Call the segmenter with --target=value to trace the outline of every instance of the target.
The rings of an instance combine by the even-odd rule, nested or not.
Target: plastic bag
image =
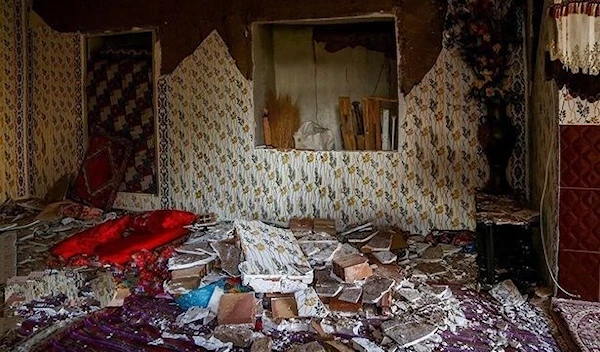
[[[311,121],[310,121],[303,124],[298,131],[294,133],[295,149],[315,150],[334,150],[334,135],[332,131],[321,126]]]

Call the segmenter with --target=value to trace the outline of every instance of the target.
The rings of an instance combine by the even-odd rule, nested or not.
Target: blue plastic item
[[[205,308],[207,307],[216,287],[225,288],[226,282],[225,280],[220,280],[210,284],[196,289],[191,291],[187,294],[183,295],[176,299],[176,303],[182,308],[187,310],[192,307],[197,306]]]

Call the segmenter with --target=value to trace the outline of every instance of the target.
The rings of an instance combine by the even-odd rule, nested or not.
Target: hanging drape
[[[598,75],[600,72],[600,0],[586,1],[555,1],[555,2],[550,8],[550,15],[554,17],[556,24],[556,29],[553,34],[553,38],[550,38],[549,49],[550,55],[552,60],[560,60],[566,69],[574,73],[581,73],[593,75]]]

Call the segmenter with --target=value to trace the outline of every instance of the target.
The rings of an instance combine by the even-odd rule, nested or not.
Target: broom
[[[288,94],[284,95],[276,96],[274,92],[269,93],[267,98],[268,122],[270,126],[271,133],[271,143],[273,147],[287,149],[294,148],[294,141],[293,136],[294,132],[298,130],[300,126],[300,118],[299,107],[293,103],[291,98]]]

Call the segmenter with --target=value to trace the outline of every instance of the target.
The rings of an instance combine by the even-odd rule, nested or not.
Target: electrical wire
[[[543,205],[548,184],[550,163],[551,159],[551,153],[549,152],[546,164],[545,173],[544,184],[540,201],[540,232],[545,261],[548,271],[553,282],[560,291],[564,292],[567,296],[575,298],[581,298],[581,296],[576,294],[572,294],[561,286],[560,285],[554,275],[549,263],[546,246],[543,225]],[[554,146],[556,136],[556,132],[552,134],[551,146]]]

